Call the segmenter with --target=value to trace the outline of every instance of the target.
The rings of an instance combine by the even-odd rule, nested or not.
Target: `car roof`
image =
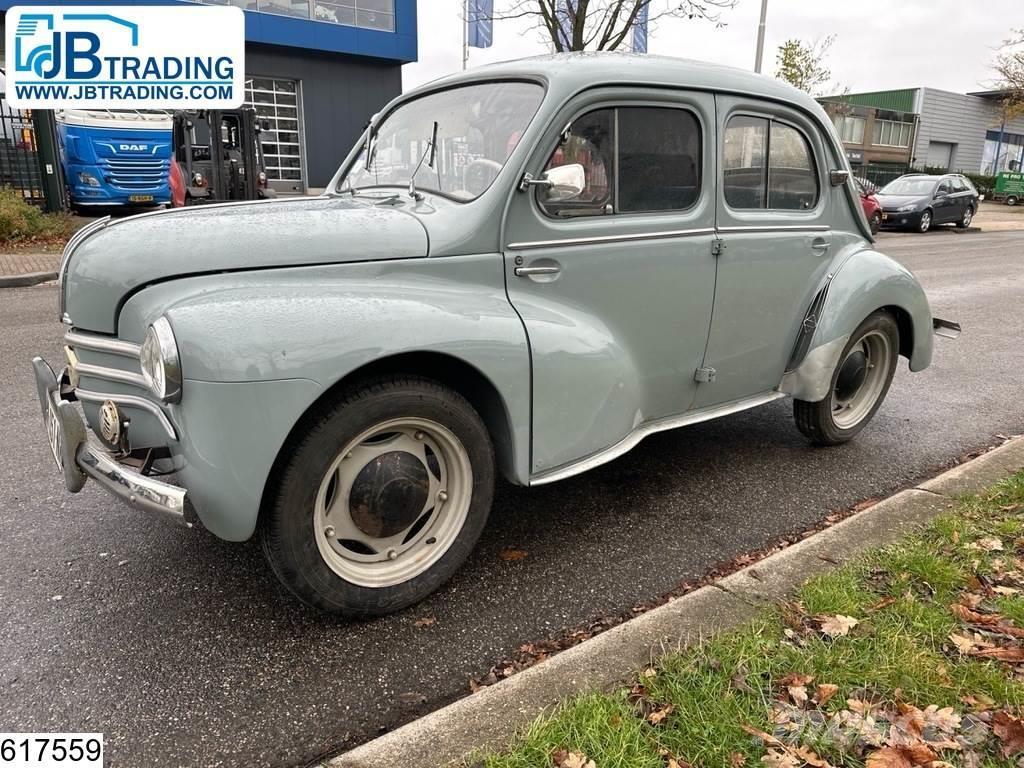
[[[643,85],[684,87],[693,89],[748,94],[796,105],[817,115],[821,110],[820,105],[808,94],[774,78],[744,70],[701,61],[654,55],[604,51],[550,54],[485,65],[444,77],[430,83],[427,87],[442,87],[481,79],[538,77],[565,92],[573,92],[597,85]]]

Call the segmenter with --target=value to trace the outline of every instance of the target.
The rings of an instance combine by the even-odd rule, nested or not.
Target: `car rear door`
[[[817,128],[803,114],[776,104],[743,97],[717,95],[719,170],[717,184],[717,228],[722,245],[717,267],[715,304],[704,368],[714,372],[714,380],[700,385],[693,407],[708,407],[772,392],[780,382],[803,316],[832,259],[831,198],[826,179],[826,156]]]
[[[714,100],[710,94],[655,90],[594,89],[570,101],[553,121],[525,168],[533,179],[552,168],[577,165],[585,175],[584,189],[578,195],[524,184],[510,201],[503,235],[508,296],[523,320],[529,339],[533,370],[532,471],[537,479],[554,478],[569,465],[620,446],[649,422],[682,413],[691,405],[697,386],[694,377],[704,353],[714,296],[715,258],[712,254],[714,215]]]

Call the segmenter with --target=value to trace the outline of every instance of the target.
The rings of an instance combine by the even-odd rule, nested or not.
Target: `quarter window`
[[[818,204],[819,183],[811,149],[802,133],[787,124],[764,118],[739,115],[730,119],[726,128],[723,145],[724,198],[729,207],[737,209],[807,210]]]
[[[573,121],[567,136],[549,160],[546,170],[577,162],[584,167],[585,188],[581,194],[566,200],[557,190],[539,192],[538,201],[547,215],[563,217],[683,210],[692,206],[699,198],[701,137],[699,123],[692,113],[684,109],[653,107],[623,107],[598,110]]]

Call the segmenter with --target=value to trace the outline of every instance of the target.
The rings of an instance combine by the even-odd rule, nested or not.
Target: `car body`
[[[79,231],[66,248],[60,272],[60,297],[68,366],[58,375],[39,357],[33,363],[51,446],[72,492],[89,479],[148,512],[201,523],[224,540],[243,541],[258,531],[274,572],[302,601],[353,616],[378,615],[408,605],[438,587],[460,564],[483,529],[497,472],[518,486],[542,485],[587,471],[624,453],[650,434],[793,397],[797,426],[817,444],[843,443],[864,427],[884,398],[899,354],[918,372],[931,361],[934,322],[924,292],[908,269],[876,250],[842,148],[822,107],[805,94],[769,78],[697,62],[622,54],[567,54],[493,65],[439,80],[394,101],[376,116],[321,197],[213,205],[96,222]],[[176,484],[154,476],[174,470]]]
[[[882,207],[882,227],[915,229],[920,232],[926,232],[934,225],[953,223],[960,228],[968,228],[978,208],[980,197],[970,180],[961,174],[932,175],[921,173],[903,175],[883,187],[876,195]]]
[[[858,189],[864,214],[868,221],[872,234],[876,234],[880,229],[882,221],[882,207],[875,193],[877,191],[874,185],[863,179],[855,178],[855,183]]]

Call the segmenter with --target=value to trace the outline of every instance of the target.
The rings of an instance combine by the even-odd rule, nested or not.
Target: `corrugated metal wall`
[[[929,88],[924,88],[919,129],[914,151],[916,165],[923,165],[929,156],[930,144],[948,143],[953,145],[949,170],[977,173],[981,170],[986,131],[992,128],[998,128],[1000,120],[997,109],[987,99]],[[1007,124],[1007,131],[1024,132],[1024,117]],[[943,147],[933,147],[932,156],[942,155]]]

